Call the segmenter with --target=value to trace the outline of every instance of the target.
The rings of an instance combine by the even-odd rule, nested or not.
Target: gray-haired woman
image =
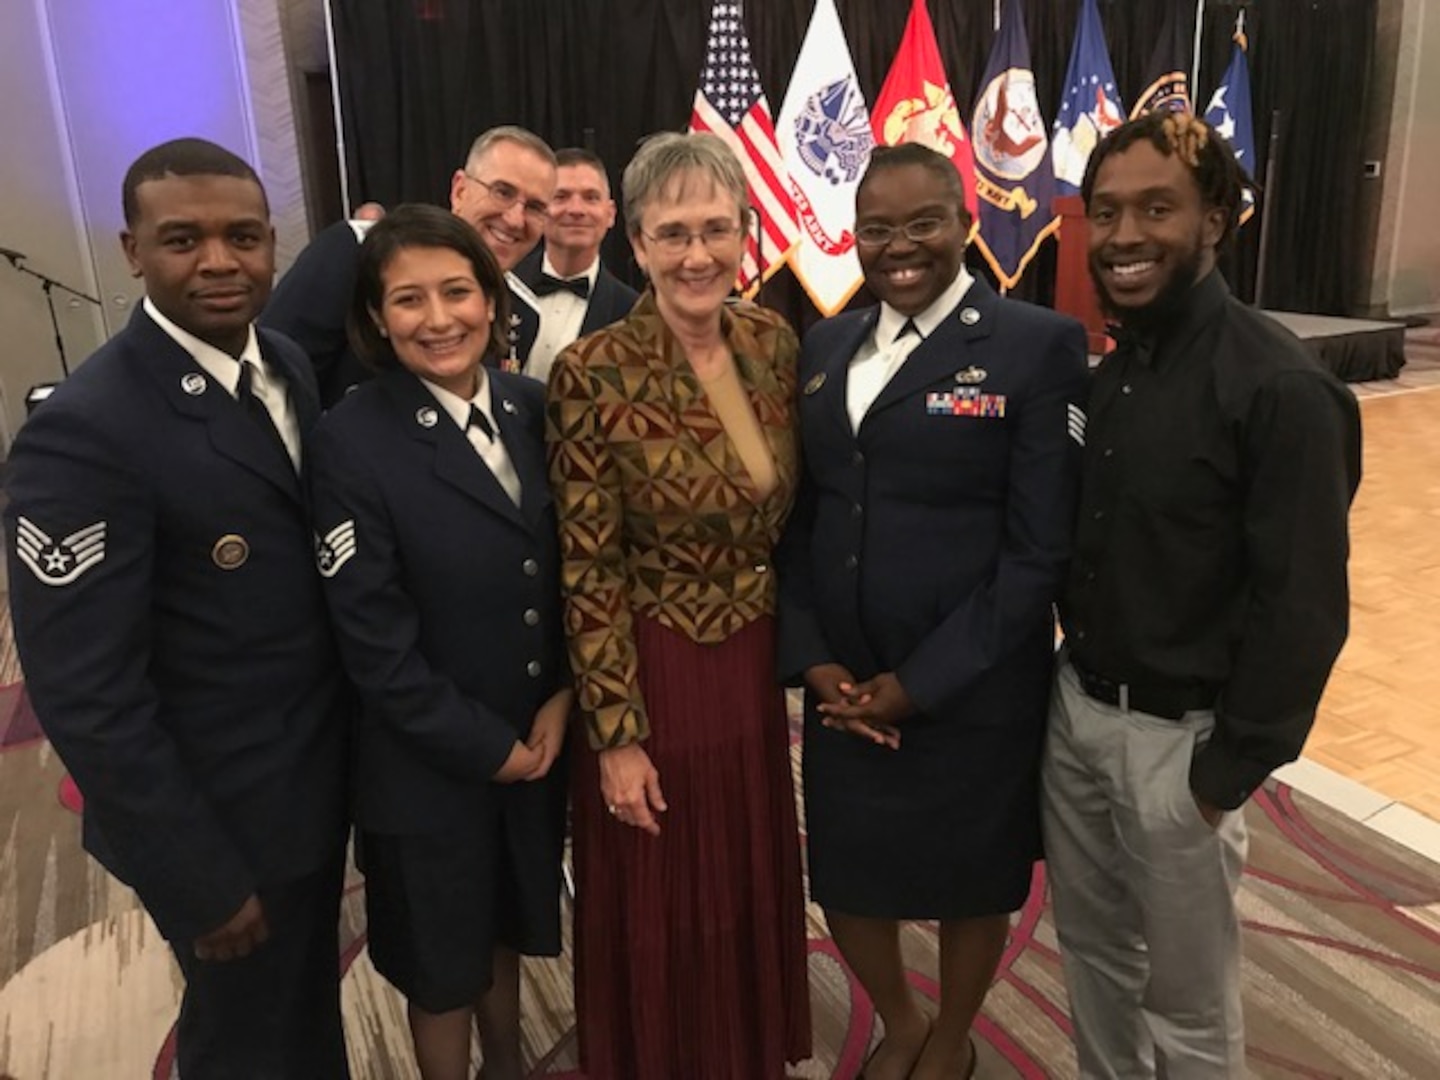
[[[548,407],[551,478],[559,513],[566,629],[589,748],[577,748],[573,805],[577,879],[576,998],[582,1067],[589,1080],[782,1078],[785,1063],[809,1056],[810,1038],[801,877],[784,705],[775,680],[771,549],[790,510],[797,470],[792,416],[797,338],[779,316],[753,305],[727,303],[743,255],[748,211],[744,173],[732,152],[715,136],[668,134],[647,141],[624,172],[624,206],[634,254],[652,283],[628,318],[562,351],[551,374]]]

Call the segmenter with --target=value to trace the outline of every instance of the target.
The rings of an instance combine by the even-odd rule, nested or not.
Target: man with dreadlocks
[[[1348,626],[1347,514],[1360,474],[1360,416],[1350,391],[1317,366],[1294,335],[1231,296],[1215,258],[1236,225],[1245,178],[1228,147],[1208,125],[1186,114],[1150,113],[1113,131],[1093,153],[1081,190],[1088,216],[1090,270],[1119,346],[1098,367],[1089,402],[1081,499],[1073,558],[1060,608],[1065,635],[1043,766],[1043,822],[1056,921],[1071,1001],[1081,1076],[1088,1078],[1153,1078],[1159,1053],[1172,1080],[1244,1076],[1239,929],[1234,899],[1247,849],[1242,806],[1274,768],[1298,757]]]

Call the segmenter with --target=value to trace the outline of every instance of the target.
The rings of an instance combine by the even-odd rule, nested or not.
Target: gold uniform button
[[[248,560],[250,550],[248,542],[239,534],[226,534],[217,540],[213,546],[211,554],[213,563],[221,569],[227,571],[239,568]]]

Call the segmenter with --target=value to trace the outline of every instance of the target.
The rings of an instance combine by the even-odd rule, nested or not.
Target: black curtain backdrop
[[[704,0],[333,0],[335,35],[351,201],[447,203],[450,177],[476,135],[496,123],[519,123],[557,146],[588,145],[606,160],[619,199],[619,174],[643,135],[686,128],[702,64],[710,4]],[[1365,240],[1355,211],[1361,180],[1361,145],[1378,0],[1210,0],[1205,11],[1199,83],[1191,92],[1200,113],[1230,59],[1232,27],[1240,7],[1246,10],[1259,176],[1268,191],[1269,234],[1263,307],[1346,315],[1357,298]],[[1147,79],[1145,69],[1169,5],[1193,32],[1195,0],[1098,0],[1110,53],[1127,110]],[[994,0],[930,0],[930,13],[955,95],[967,124],[994,33]],[[778,115],[814,0],[746,0],[746,21],[755,62],[773,112]],[[866,101],[875,101],[908,19],[910,0],[836,0]],[[1039,99],[1050,120],[1059,101],[1080,0],[1027,0],[1025,12]],[[1253,300],[1263,213],[1256,213],[1222,263],[1233,288]],[[762,298],[804,327],[818,316],[787,269],[767,283]],[[1047,304],[1053,296],[1054,241],[1048,241],[1013,295]],[[621,228],[606,242],[605,259],[618,275],[639,281]],[[1277,115],[1279,136],[1273,174],[1266,164]],[[854,303],[870,302],[863,289]]]

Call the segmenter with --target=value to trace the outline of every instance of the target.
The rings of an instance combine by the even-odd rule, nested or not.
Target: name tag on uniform
[[[1006,395],[983,393],[976,387],[958,387],[954,390],[931,392],[926,394],[926,411],[928,415],[943,416],[990,418],[1001,418],[1005,417]]]

